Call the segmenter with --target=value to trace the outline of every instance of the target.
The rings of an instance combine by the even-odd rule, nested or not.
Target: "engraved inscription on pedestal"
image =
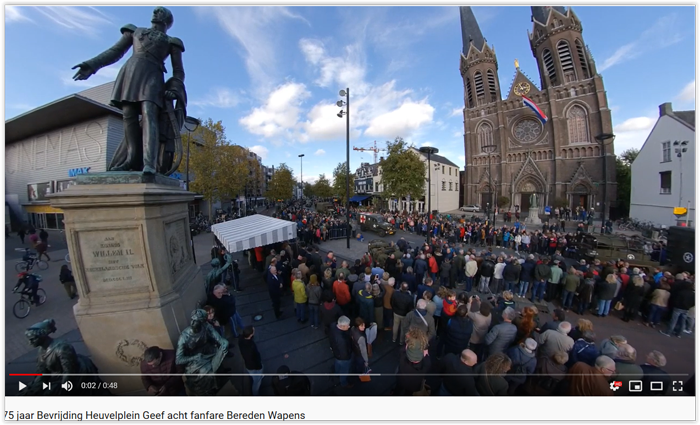
[[[187,224],[184,218],[165,224],[165,229],[166,245],[168,251],[170,266],[170,273],[174,276],[187,265],[189,261],[192,261],[191,251],[189,242]]]
[[[78,233],[79,244],[83,263],[86,288],[89,292],[102,291],[132,291],[149,287],[150,279],[139,226],[130,228],[90,230],[82,231]]]

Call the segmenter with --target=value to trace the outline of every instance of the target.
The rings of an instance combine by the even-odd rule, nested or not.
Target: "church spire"
[[[463,53],[465,56],[469,54],[470,42],[480,51],[483,51],[485,40],[483,36],[471,7],[467,6],[460,6],[460,13],[463,44]]]
[[[557,11],[563,15],[567,14],[566,7],[560,6],[531,6],[532,18],[533,21],[536,21],[544,25],[546,25],[551,10],[553,9]]]

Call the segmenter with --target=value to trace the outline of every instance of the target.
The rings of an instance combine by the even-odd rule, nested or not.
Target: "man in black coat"
[[[335,326],[331,326],[331,331],[329,337],[332,352],[335,360],[334,369],[335,373],[340,375],[340,384],[347,389],[353,386],[349,384],[346,374],[350,373],[352,362],[352,353],[353,345],[350,333],[350,319],[345,316],[341,316]]]
[[[686,281],[684,274],[677,274],[671,291],[670,304],[673,310],[668,329],[665,331],[660,329],[660,333],[666,336],[670,336],[673,334],[680,338],[682,333],[685,329],[687,316],[690,309],[695,306],[695,293],[693,283]]]
[[[647,354],[646,363],[640,366],[643,372],[642,383],[642,391],[639,395],[646,396],[655,396],[664,395],[671,391],[672,380],[668,373],[662,369],[666,364],[666,357],[660,352],[655,350]]]
[[[479,269],[479,273],[481,277],[479,284],[479,293],[486,293],[488,290],[490,281],[494,274],[495,264],[491,256],[484,259]]]
[[[396,343],[399,339],[399,331],[406,333],[407,329],[401,329],[404,318],[413,308],[413,297],[410,292],[407,283],[403,282],[400,287],[400,290],[395,291],[392,296],[390,301],[394,317],[394,321],[392,337],[392,342]]]
[[[270,297],[272,301],[274,312],[277,319],[281,318],[282,313],[281,309],[282,283],[279,278],[277,270],[275,266],[271,266],[269,270],[267,277],[267,284]]]
[[[479,396],[475,383],[473,367],[477,362],[477,356],[473,351],[466,349],[458,356],[451,353],[444,356],[444,366],[442,384],[439,390],[438,394],[444,396]]]

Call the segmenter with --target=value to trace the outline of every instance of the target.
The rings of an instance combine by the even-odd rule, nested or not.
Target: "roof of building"
[[[121,110],[78,94],[73,94],[34,109],[12,118],[6,121],[5,130],[5,145],[11,144],[33,136],[72,124],[109,115],[122,116]]]
[[[459,166],[455,164],[448,159],[440,155],[436,154],[431,154],[430,158],[432,162],[440,163],[443,164],[459,168]],[[427,155],[423,153],[418,149],[414,148],[416,152],[427,158]]]
[[[471,42],[479,51],[483,51],[485,41],[475,16],[470,6],[461,6],[460,10],[461,26],[463,42],[463,53],[465,56],[468,54]]]
[[[531,6],[532,19],[542,24],[546,24],[550,13],[553,8],[555,10],[564,15],[568,14],[567,13],[566,7],[560,6]]]
[[[695,117],[696,113],[693,109],[689,111],[674,111],[671,116],[673,116],[689,126],[695,131]]]

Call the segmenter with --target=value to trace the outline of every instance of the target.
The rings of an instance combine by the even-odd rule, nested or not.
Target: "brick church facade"
[[[518,204],[522,211],[529,211],[531,194],[536,194],[541,213],[545,205],[593,208],[598,214],[613,207],[616,197],[615,160],[612,134],[612,122],[602,78],[596,71],[595,63],[583,39],[581,22],[571,8],[542,6],[532,6],[532,32],[528,32],[531,48],[539,69],[540,87],[522,73],[517,62],[514,78],[504,99],[501,95],[497,58],[494,47],[487,44],[470,7],[460,7],[463,44],[460,65],[465,98],[464,118],[466,177],[463,205],[493,205],[492,198],[509,197],[511,209]],[[521,95],[530,98],[549,118],[544,126],[529,108],[525,107]],[[603,202],[604,181],[607,181],[607,202]]]

